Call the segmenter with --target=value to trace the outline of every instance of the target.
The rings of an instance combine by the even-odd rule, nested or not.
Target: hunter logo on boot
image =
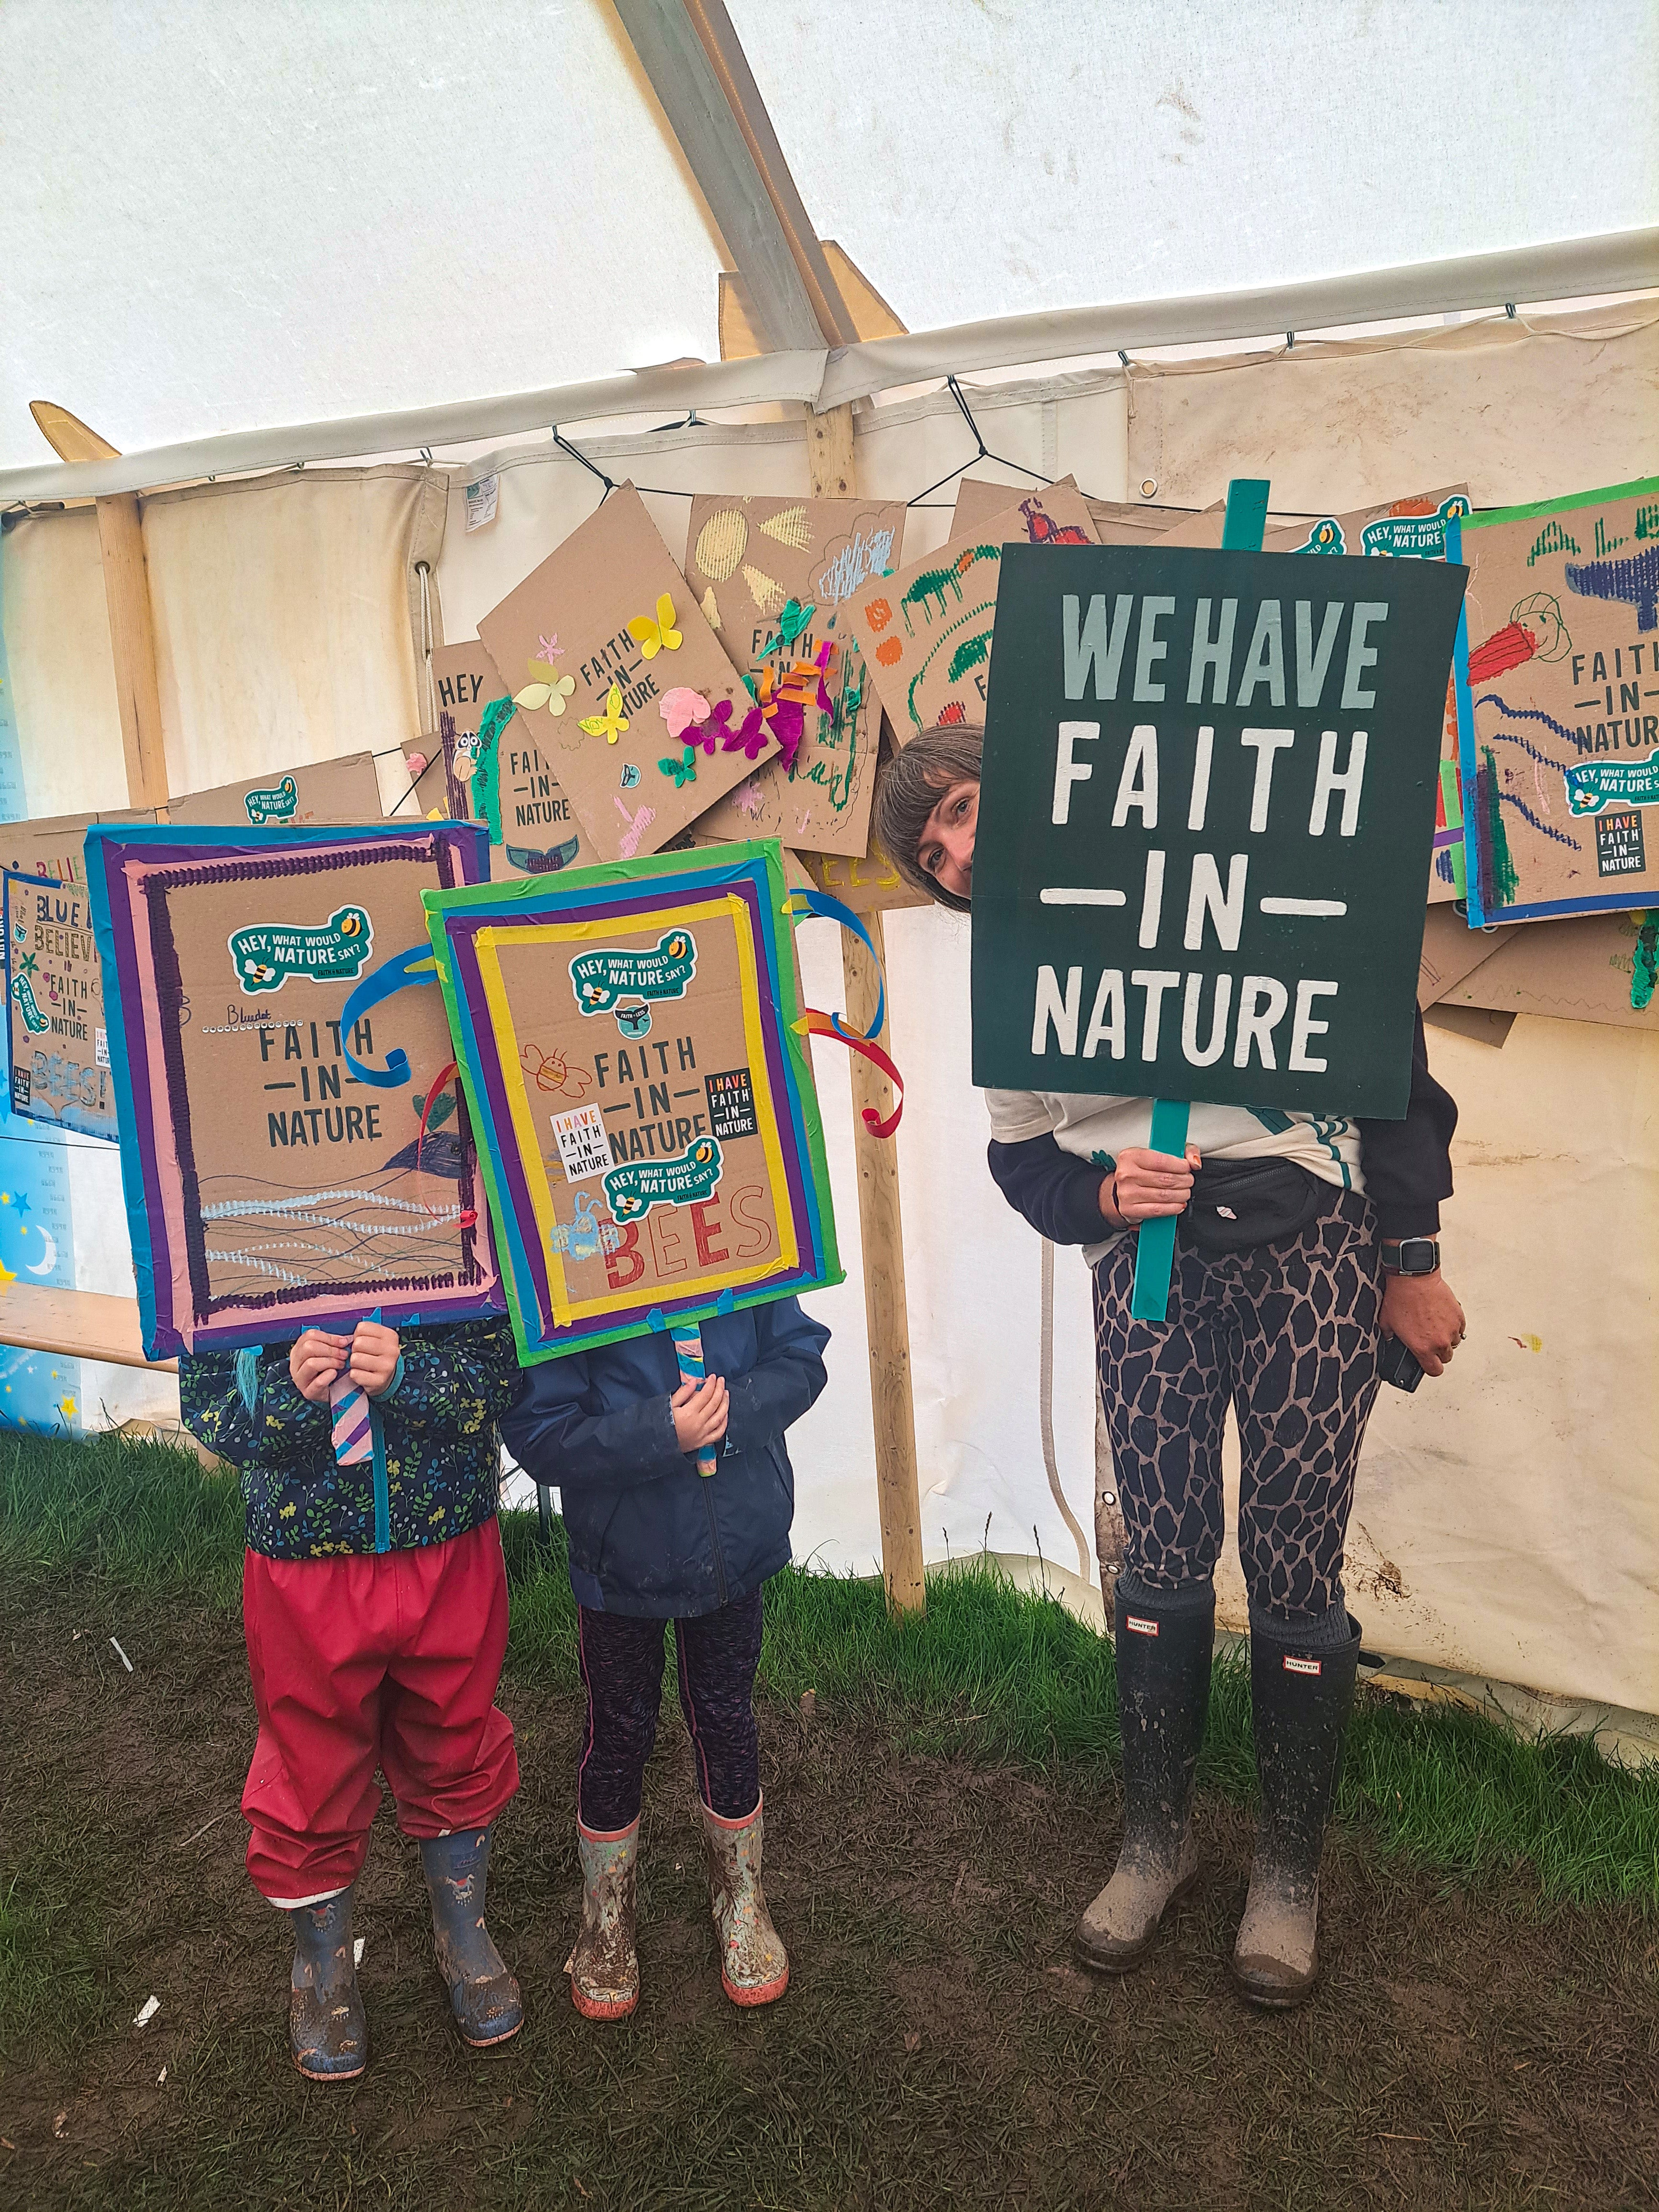
[[[1155,1638],[1159,1635],[1159,1623],[1155,1620],[1139,1617],[1126,1613],[1125,1623],[1126,1628],[1132,1632]]]
[[[1317,1659],[1294,1656],[1287,1655],[1282,1659],[1284,1670],[1291,1673],[1316,1677],[1322,1674],[1322,1662]]]

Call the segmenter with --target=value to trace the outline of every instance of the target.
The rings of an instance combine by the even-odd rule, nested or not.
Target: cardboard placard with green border
[[[1474,515],[1449,526],[1449,556],[1468,564],[1468,594],[1456,660],[1469,917],[1472,924],[1547,918],[1659,905],[1659,477],[1595,492]]]
[[[699,849],[526,881],[428,894],[423,902],[472,1122],[478,1138],[507,1304],[525,1362],[702,1319],[841,1279],[821,1124],[785,933],[791,927],[781,848],[770,841]]]
[[[1447,562],[1416,560],[1292,563],[1273,555],[1159,546],[1005,550],[974,867],[973,1079],[988,1088],[1087,1092],[1394,1118],[1405,1113],[1444,691],[1464,574]]]

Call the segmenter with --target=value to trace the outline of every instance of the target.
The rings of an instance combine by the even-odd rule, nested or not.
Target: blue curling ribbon
[[[815,890],[794,889],[786,902],[784,911],[798,921],[804,914],[831,920],[854,934],[866,946],[876,964],[878,988],[878,1006],[865,1041],[878,1037],[884,1021],[884,976],[871,937],[858,915],[831,895]],[[844,1041],[860,1034],[843,1025],[841,1015],[833,1013],[827,1017],[834,1030]]]
[[[365,1012],[404,988],[432,983],[436,975],[436,961],[429,944],[411,946],[362,977],[348,997],[340,1017],[341,1051],[351,1074],[362,1083],[377,1088],[398,1087],[410,1080],[410,1068],[407,1054],[399,1047],[390,1051],[385,1070],[373,1069],[357,1059],[349,1048],[348,1035]]]

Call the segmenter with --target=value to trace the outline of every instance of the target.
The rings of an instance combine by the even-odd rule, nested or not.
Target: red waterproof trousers
[[[241,1803],[252,1830],[246,1862],[256,1887],[275,1905],[295,1905],[331,1894],[352,1882],[362,1869],[380,1796],[374,1770],[385,1771],[404,1833],[421,1839],[492,1822],[518,1788],[519,1774],[511,1722],[494,1704],[507,1635],[507,1595],[498,1525],[494,1519],[450,1541],[384,1553],[282,1562],[249,1550],[243,1571],[245,1631],[259,1732]]]

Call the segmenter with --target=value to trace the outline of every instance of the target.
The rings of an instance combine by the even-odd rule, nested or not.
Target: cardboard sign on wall
[[[383,818],[382,803],[373,755],[366,751],[246,779],[203,793],[168,799],[167,812],[172,824],[301,830],[316,826],[373,823]]]
[[[1464,577],[1445,562],[1330,562],[1316,599],[1290,601],[1279,556],[1157,547],[1008,550],[1003,560],[974,876],[973,1080],[985,1088],[1090,1091],[1393,1118],[1405,1113],[1443,690]]]
[[[413,823],[289,832],[180,828],[94,829],[87,845],[94,919],[104,964],[126,1203],[146,1352],[288,1340],[307,1326],[344,1327],[378,1308],[388,1325],[501,1310],[467,1115],[432,1088],[453,1059],[441,995],[432,985],[421,894],[481,876],[484,839],[474,826]],[[403,955],[419,965],[404,988]]]
[[[530,737],[528,720],[517,709],[501,707],[507,686],[481,642],[477,639],[433,650],[434,678],[439,702],[440,738],[453,818],[480,822],[490,835],[490,874],[495,880],[556,872],[593,857],[583,848],[580,823],[550,762]],[[486,711],[495,707],[483,736]]]
[[[940,721],[976,723],[983,720],[1002,546],[1008,541],[1053,546],[1094,544],[1097,541],[1085,501],[1073,488],[1061,485],[1027,495],[969,532],[953,535],[945,545],[890,577],[866,583],[854,597],[848,615],[898,744]]]
[[[519,736],[551,763],[597,858],[622,860],[655,852],[780,749],[765,719],[709,625],[632,486],[617,487],[558,549],[478,623],[478,633],[517,708]]]
[[[1477,923],[1648,907],[1659,903],[1659,477],[1571,497],[1483,514],[1449,526],[1448,557],[1468,563],[1468,598],[1458,655],[1458,705],[1469,915]]]
[[[860,586],[902,562],[905,510],[901,503],[845,500],[738,499],[702,494],[691,503],[686,578],[729,653],[759,686],[781,687],[791,714],[781,756],[746,777],[698,825],[726,839],[778,838],[794,848],[861,855],[866,852],[880,712],[864,661],[842,611]],[[830,648],[826,666],[817,666],[826,645]]]
[[[518,884],[430,896],[425,902],[459,1062],[480,1136],[507,1294],[521,1358],[528,1363],[841,1279],[817,1106],[797,1019],[793,966],[781,945],[786,881],[775,843],[717,847]]]
[[[117,1134],[107,1052],[101,970],[85,898],[84,837],[95,823],[154,823],[154,811],[139,809],[18,822],[0,826],[0,867],[20,877],[48,880],[57,894],[51,913],[43,916],[27,905],[20,884],[16,914],[5,921],[9,1096],[21,1117],[113,1140]],[[24,932],[14,952],[13,927]]]

